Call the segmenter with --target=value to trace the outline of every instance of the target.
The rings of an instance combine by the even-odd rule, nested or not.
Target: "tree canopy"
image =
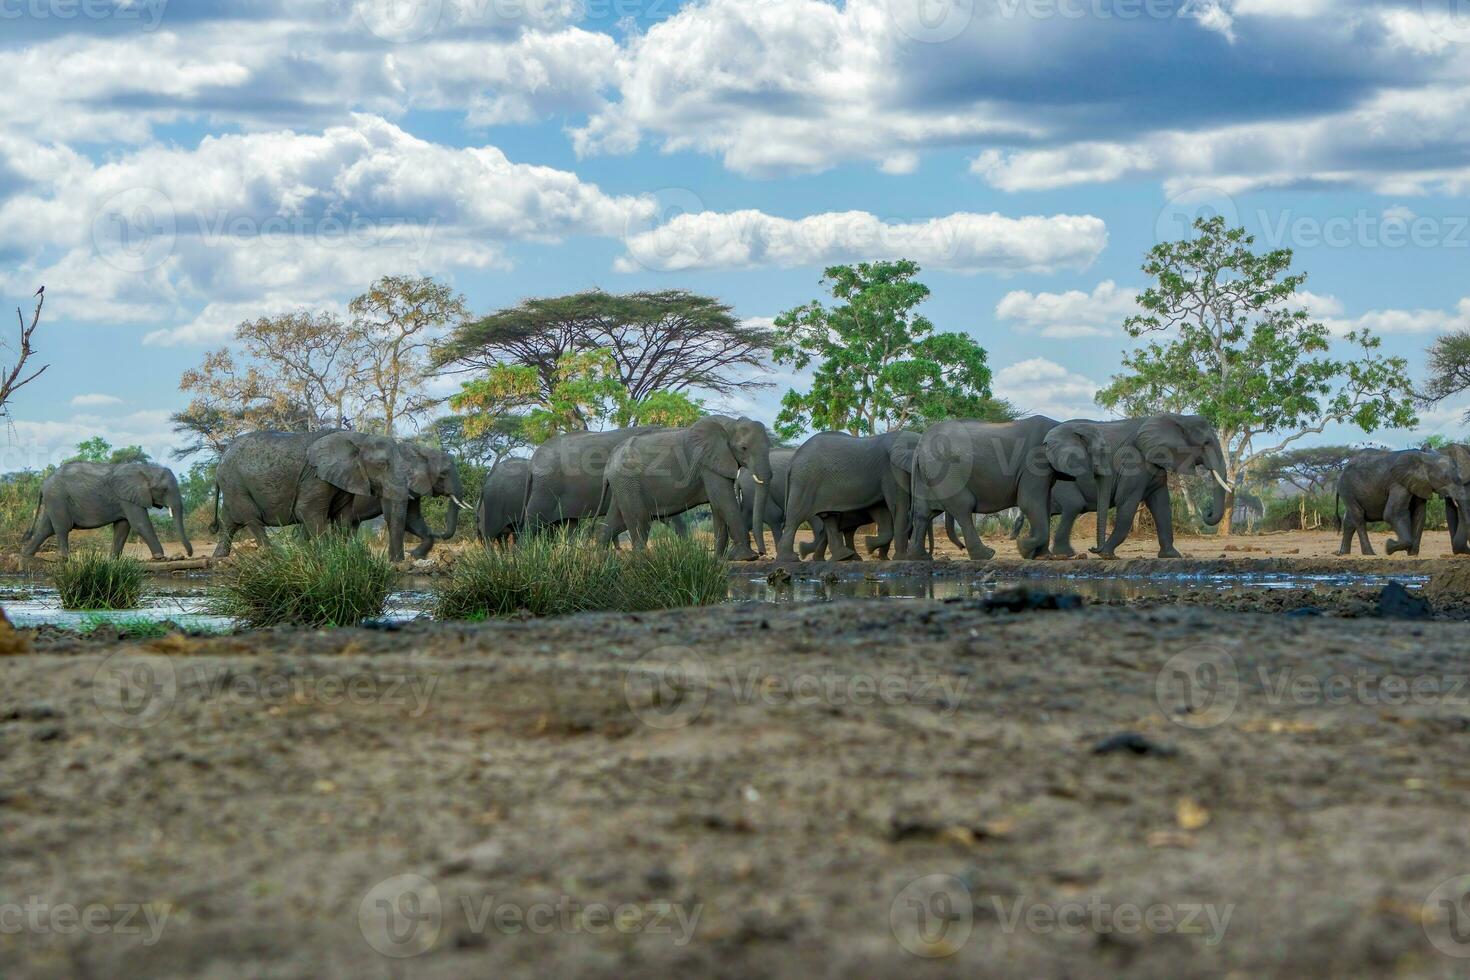
[[[780,314],[774,322],[778,338],[773,350],[774,361],[802,370],[816,362],[815,376],[808,392],[787,391],[775,427],[781,438],[794,439],[806,430],[844,430],[856,434],[872,434],[907,426],[920,426],[948,417],[1007,418],[1014,414],[1008,405],[992,397],[986,351],[968,336],[960,333],[935,333],[933,324],[914,310],[930,296],[929,288],[915,279],[921,268],[911,260],[897,260],[827,268],[822,279],[837,303],[829,308],[817,300]]]
[[[1157,245],[1149,253],[1142,270],[1155,281],[1137,299],[1142,312],[1127,319],[1123,327],[1132,338],[1156,337],[1123,357],[1124,370],[1096,395],[1099,403],[1132,416],[1170,410],[1204,415],[1216,425],[1226,454],[1230,481],[1239,481],[1252,463],[1332,424],[1350,424],[1366,432],[1417,424],[1406,360],[1377,353],[1381,342],[1366,330],[1350,331],[1339,342],[1353,350],[1343,357],[1332,357],[1329,330],[1302,308],[1297,293],[1307,276],[1290,272],[1292,250],[1253,251],[1254,239],[1242,228],[1229,229],[1219,216],[1195,221],[1195,237]],[[1229,507],[1221,533],[1229,532]]]
[[[1322,493],[1331,492],[1348,461],[1362,450],[1357,447],[1342,445],[1300,447],[1261,457],[1252,464],[1249,474],[1253,483],[1265,487],[1284,481],[1304,493]]]
[[[1461,330],[1442,335],[1435,340],[1428,350],[1428,363],[1429,379],[1421,395],[1422,401],[1431,405],[1470,390],[1470,330]],[[1470,410],[1467,410],[1462,420],[1470,425]]]

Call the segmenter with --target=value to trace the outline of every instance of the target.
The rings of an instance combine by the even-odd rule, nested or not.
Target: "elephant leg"
[[[826,534],[825,525],[819,516],[814,515],[808,522],[813,534],[811,542],[803,542],[799,547],[800,556],[804,559],[809,558],[814,561],[824,560],[826,552]]]
[[[945,511],[953,517],[962,533],[969,558],[975,561],[985,561],[994,557],[995,552],[983,544],[973,520],[976,502],[972,496],[966,494],[947,499],[943,502]]]
[[[161,560],[166,556],[146,511],[134,504],[123,502],[122,506],[126,519],[144,540],[147,545],[154,560]]]
[[[895,531],[893,512],[888,507],[874,508],[873,516],[877,531],[876,535],[866,536],[865,545],[869,552],[882,552],[886,558],[888,549],[895,539],[903,540]],[[900,543],[900,553],[904,549]]]
[[[407,519],[407,528],[409,532],[420,538],[420,543],[411,553],[414,558],[425,558],[431,551],[437,540],[416,502],[410,507]],[[451,500],[450,507],[456,506]]]
[[[113,537],[111,551],[111,556],[116,559],[121,555],[131,532],[131,526],[127,520],[119,520],[112,523]]]
[[[24,545],[22,554],[26,557],[32,557],[49,538],[55,533],[50,516],[43,511],[38,518],[34,532]]]
[[[1361,553],[1365,555],[1376,555],[1367,530],[1367,518],[1366,513],[1360,506],[1355,515],[1355,523],[1356,531],[1359,541]]]
[[[1101,557],[1110,558],[1115,557],[1115,551],[1127,538],[1131,531],[1138,507],[1142,502],[1143,495],[1141,491],[1134,490],[1119,502],[1117,509],[1116,522],[1102,550],[1097,552]]]
[[[825,513],[820,516],[824,529],[824,543],[832,561],[848,561],[855,560],[859,557],[852,543],[852,532],[842,530],[841,525],[842,514],[838,513]]]
[[[712,521],[715,538],[714,550],[717,556],[724,556],[729,546],[729,530],[726,524],[716,511],[712,516]]]
[[[736,561],[749,561],[759,557],[750,544],[749,528],[745,527],[732,482],[711,473],[704,476],[706,495],[713,511],[726,522],[732,547],[729,557]]]
[[[1341,535],[1340,548],[1334,553],[1339,556],[1351,555],[1352,541],[1357,525],[1353,515],[1353,508],[1350,502],[1343,515],[1341,523]]]
[[[1424,528],[1427,509],[1427,500],[1417,497],[1412,501],[1411,512],[1411,536],[1409,552],[1410,556],[1419,556]]]
[[[1064,557],[1069,557],[1076,554],[1070,538],[1076,520],[1084,511],[1076,507],[1074,503],[1070,502],[1062,505],[1051,549],[1052,554]]]
[[[1018,550],[1023,559],[1034,559],[1047,553],[1050,535],[1050,516],[1052,492],[1054,484],[1049,468],[1045,473],[1029,472],[1022,476],[1017,488],[1017,500],[1030,532],[1018,540]]]
[[[1384,510],[1384,520],[1393,528],[1394,536],[1387,542],[1386,553],[1391,555],[1399,551],[1409,551],[1412,547],[1413,539],[1412,530],[1411,495],[1406,488],[1395,486],[1390,490]]]
[[[666,522],[672,529],[676,537],[687,540],[690,536],[689,522],[686,514],[680,514],[667,519]]]
[[[1183,557],[1173,545],[1174,537],[1172,527],[1172,507],[1167,484],[1150,491],[1146,499],[1146,505],[1155,522],[1159,547],[1159,558],[1179,558]]]

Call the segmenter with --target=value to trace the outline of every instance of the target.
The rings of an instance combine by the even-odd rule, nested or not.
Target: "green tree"
[[[353,319],[348,351],[357,381],[354,393],[379,430],[393,436],[405,422],[421,416],[432,404],[424,389],[428,375],[430,346],[442,329],[468,315],[464,298],[449,286],[427,277],[386,276],[374,282],[365,293],[355,298],[348,307]]]
[[[1156,337],[1123,357],[1124,370],[1096,395],[1100,404],[1132,416],[1168,411],[1199,413],[1214,422],[1225,450],[1229,481],[1239,484],[1253,463],[1333,424],[1351,424],[1370,434],[1380,428],[1405,428],[1417,424],[1405,359],[1378,354],[1380,341],[1365,330],[1350,331],[1342,340],[1353,352],[1344,358],[1331,356],[1329,330],[1297,304],[1297,290],[1306,282],[1306,274],[1291,274],[1292,250],[1278,249],[1260,255],[1251,250],[1254,240],[1243,228],[1229,229],[1222,217],[1195,220],[1196,237],[1154,246],[1141,268],[1156,282],[1137,298],[1142,311],[1123,324],[1132,338]],[[1219,533],[1228,534],[1234,496],[1230,494]]]
[[[1470,390],[1470,330],[1462,330],[1445,334],[1437,338],[1428,350],[1429,379],[1421,396],[1421,400],[1428,405],[1436,404],[1446,399]],[[1470,410],[1467,410],[1462,420],[1470,425]]]
[[[65,462],[76,462],[80,461],[101,463],[107,462],[113,450],[111,444],[104,438],[100,436],[94,436],[77,444],[75,455],[68,458]]]
[[[828,309],[818,300],[785,312],[774,320],[778,339],[772,352],[776,363],[802,370],[815,362],[818,366],[809,392],[787,391],[774,428],[783,439],[795,439],[805,430],[844,430],[856,434],[872,434],[907,426],[921,426],[947,417],[1009,417],[1009,407],[992,398],[986,352],[971,338],[961,333],[935,333],[933,324],[914,310],[930,296],[929,288],[915,279],[920,266],[906,259],[827,268],[822,280],[838,303]]]

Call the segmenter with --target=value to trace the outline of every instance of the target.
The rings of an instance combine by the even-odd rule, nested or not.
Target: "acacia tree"
[[[417,418],[435,403],[425,395],[430,349],[439,329],[468,315],[464,299],[450,287],[431,278],[392,276],[380,278],[363,294],[352,301],[348,309],[354,319],[347,343],[358,386],[357,394],[384,434],[392,436],[405,420]]]
[[[948,417],[1005,418],[1012,414],[1008,406],[992,398],[986,352],[972,338],[960,333],[934,333],[934,325],[914,309],[931,295],[929,288],[915,279],[920,267],[910,259],[827,267],[822,280],[839,303],[828,309],[818,300],[782,313],[775,321],[778,340],[773,349],[774,361],[801,370],[818,363],[810,391],[787,391],[774,427],[784,439],[795,439],[805,430],[844,430],[856,434],[873,434],[910,425],[922,425]]]
[[[1429,380],[1421,394],[1421,400],[1428,405],[1436,404],[1446,399],[1470,390],[1470,330],[1462,330],[1445,334],[1436,339],[1428,351]],[[1462,420],[1470,425],[1470,410],[1467,410]]]
[[[1366,330],[1351,331],[1341,340],[1353,349],[1350,357],[1332,357],[1328,329],[1293,302],[1307,275],[1289,273],[1293,252],[1284,248],[1257,255],[1251,250],[1254,240],[1243,228],[1229,229],[1219,216],[1195,221],[1195,238],[1154,246],[1142,268],[1156,282],[1137,298],[1142,312],[1127,319],[1123,327],[1132,338],[1157,337],[1123,357],[1124,371],[1096,395],[1100,404],[1133,416],[1165,411],[1193,412],[1209,418],[1216,426],[1226,455],[1227,479],[1238,485],[1253,463],[1333,424],[1352,424],[1366,432],[1417,425],[1405,359],[1377,354],[1381,341]],[[1228,534],[1235,496],[1228,493],[1220,534]]]
[[[678,289],[617,295],[595,290],[556,298],[532,299],[461,325],[433,349],[433,365],[454,372],[485,374],[506,366],[530,368],[543,400],[551,400],[553,389],[564,382],[561,371],[563,357],[595,351],[605,351],[614,375],[629,399],[638,403],[657,392],[706,391],[720,396],[770,387],[757,373],[771,345],[770,331],[741,323],[729,306],[714,299]]]

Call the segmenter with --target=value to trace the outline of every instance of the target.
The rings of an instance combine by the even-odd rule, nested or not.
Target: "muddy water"
[[[1042,577],[978,573],[959,577],[910,573],[856,572],[819,575],[797,572],[788,578],[735,569],[730,581],[730,599],[737,602],[804,603],[848,598],[871,599],[935,599],[981,597],[1017,585],[1074,593],[1098,601],[1128,601],[1161,597],[1187,590],[1270,590],[1350,587],[1379,588],[1392,579],[1412,588],[1422,587],[1427,577],[1413,575],[1250,573],[1190,573],[1144,576],[1051,575]],[[117,612],[86,612],[62,610],[55,590],[35,579],[0,577],[0,606],[17,626],[49,624],[85,630],[104,620],[172,620],[188,628],[215,631],[230,630],[233,621],[205,613],[206,578],[157,582],[150,587],[139,609]],[[415,578],[411,587],[390,595],[386,619],[405,621],[427,616],[432,605],[432,582]]]

